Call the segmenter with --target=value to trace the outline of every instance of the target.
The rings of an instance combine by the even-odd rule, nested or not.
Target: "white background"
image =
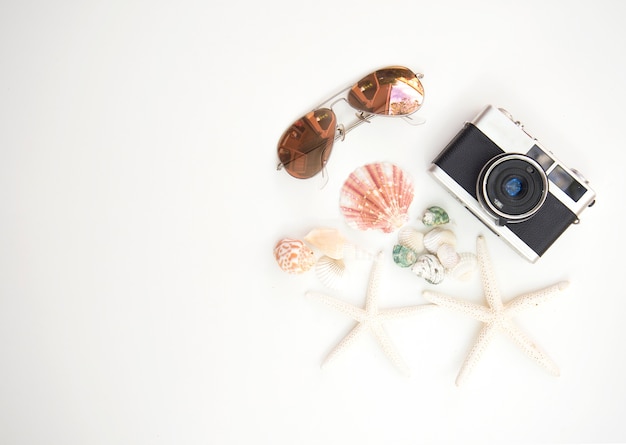
[[[623,202],[624,155],[626,3],[618,1],[319,1],[315,2],[69,1],[28,0],[0,5],[0,442],[7,444],[374,444],[626,441],[626,391]],[[422,290],[435,288],[394,265],[389,256],[396,234],[358,233],[345,225],[337,204],[340,186],[352,169],[375,160],[395,162],[412,176],[416,190],[410,223],[431,203],[449,209],[461,250],[474,250],[476,235],[485,234],[505,301],[517,295],[567,278],[572,286],[542,306],[522,313],[515,320],[561,368],[561,377],[552,377],[502,335],[491,344],[465,386],[457,389],[453,380],[481,325],[477,321],[441,309],[386,324],[387,331],[413,372],[409,379],[398,374],[371,336],[364,336],[332,366],[320,371],[321,360],[354,324],[349,318],[304,295],[307,290],[324,291],[358,305],[362,304],[369,263],[354,265],[353,285],[342,291],[325,291],[313,273],[293,277],[279,270],[272,256],[273,245],[282,237],[302,237],[316,225],[332,225],[370,249],[386,251],[381,307],[423,304]],[[488,103],[505,107],[565,163],[582,171],[598,194],[597,206],[583,212],[580,225],[570,228],[536,265],[523,260],[443,191],[426,173],[427,166],[462,125]],[[290,123],[333,93],[376,68],[399,63],[424,74],[426,101],[419,112],[428,122],[417,128],[396,120],[377,119],[336,144],[328,166],[329,179],[298,180],[275,170],[277,139]],[[446,281],[437,290],[482,303],[480,282],[476,278],[463,285]]]

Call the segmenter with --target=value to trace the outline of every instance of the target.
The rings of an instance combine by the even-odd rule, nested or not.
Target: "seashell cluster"
[[[444,225],[451,221],[446,211],[440,207],[432,206],[425,211],[422,218],[422,223],[430,229],[425,233],[413,226],[404,226],[398,233],[398,244],[394,245],[393,254],[394,262],[401,267],[410,267],[411,271],[431,284],[440,284],[447,275],[460,280],[468,280],[477,269],[477,262],[475,254],[468,252],[458,253],[456,249],[457,241],[455,233]]]
[[[353,228],[364,231],[374,229],[387,233],[397,230],[407,222],[409,207],[413,200],[414,194],[413,183],[407,174],[397,165],[389,163],[371,163],[358,168],[351,173],[343,185],[340,194],[340,209],[348,224]]]
[[[346,265],[345,260],[369,260],[373,258],[372,254],[356,245],[349,243],[340,231],[334,228],[321,227],[310,230],[303,240],[288,238],[281,239],[274,248],[274,256],[279,266],[282,270],[291,274],[301,274],[314,268],[317,277],[324,286],[335,289],[340,288],[346,273]],[[319,258],[313,249],[320,252]]]

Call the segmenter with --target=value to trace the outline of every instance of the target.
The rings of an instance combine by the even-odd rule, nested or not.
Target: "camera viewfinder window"
[[[548,178],[569,196],[573,200],[577,202],[586,192],[588,190],[577,181],[561,167],[557,166],[548,176]]]
[[[530,157],[539,163],[545,172],[555,161],[535,144],[526,155]]]

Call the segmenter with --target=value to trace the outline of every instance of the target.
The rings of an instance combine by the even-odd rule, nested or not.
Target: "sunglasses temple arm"
[[[402,119],[410,125],[415,126],[417,126],[425,124],[427,120],[425,117],[419,116],[414,116],[416,117],[410,116],[403,116]]]

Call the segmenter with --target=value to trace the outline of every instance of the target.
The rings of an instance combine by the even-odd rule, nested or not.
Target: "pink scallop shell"
[[[412,182],[408,175],[399,167],[390,163],[372,163],[358,168],[351,173],[341,189],[340,200],[340,208],[347,222],[350,226],[359,230],[377,229],[389,233],[401,227],[408,219],[408,210],[414,196],[414,190]]]

